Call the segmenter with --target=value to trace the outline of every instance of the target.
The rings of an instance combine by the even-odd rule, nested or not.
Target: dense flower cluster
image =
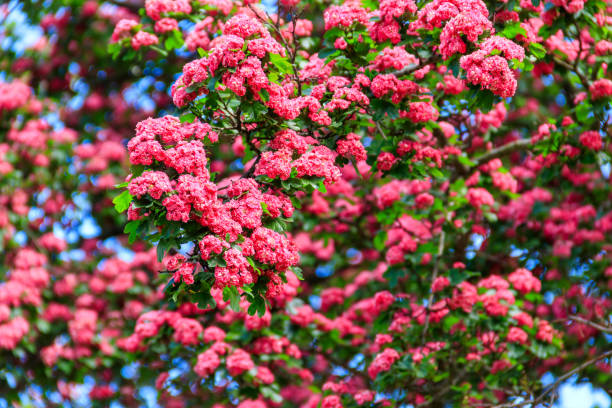
[[[208,405],[218,408],[401,406],[508,406],[556,399],[555,389],[544,379],[572,374],[604,389],[610,382],[609,341],[612,285],[609,118],[612,83],[608,78],[610,7],[602,2],[564,1],[413,0],[349,1],[332,4],[281,0],[275,11],[251,0],[145,0],[141,10],[136,3],[89,0],[54,9],[52,2],[17,4],[18,17],[40,28],[41,40],[22,50],[17,27],[6,23],[0,94],[3,137],[0,144],[0,351],[5,375],[0,377],[0,405],[23,404],[25,394],[41,405],[150,406],[152,394],[139,389],[155,386],[155,403],[168,408]]]
[[[18,81],[14,81],[9,83],[4,82],[0,82],[0,111],[5,110],[13,110],[22,106],[27,102],[31,95],[31,90],[25,83]]]

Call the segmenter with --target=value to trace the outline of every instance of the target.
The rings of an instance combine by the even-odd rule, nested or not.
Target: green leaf
[[[40,320],[37,321],[36,325],[40,332],[44,333],[48,333],[51,327],[50,323],[48,321],[40,319]]]
[[[475,166],[475,163],[468,158],[468,157],[461,155],[457,156],[456,156],[458,161],[462,164],[466,166],[471,167]]]
[[[464,270],[456,268],[452,268],[450,271],[449,275],[450,285],[455,286],[464,281],[468,278],[468,275]]]
[[[322,193],[324,194],[327,193],[327,190],[324,184],[323,180],[320,180],[317,186],[317,190]]]
[[[260,203],[263,213],[269,216],[273,216],[272,215],[268,209],[268,207],[266,203],[262,201]]]
[[[165,247],[160,244],[156,247],[157,257],[158,262],[160,262],[163,260],[165,252]]]
[[[398,283],[399,279],[403,278],[406,275],[407,271],[405,268],[395,267],[390,267],[392,268],[388,268],[386,272],[384,273],[383,277],[389,281],[390,288],[394,288]]]
[[[487,220],[491,223],[496,223],[498,220],[498,218],[496,214],[491,212],[484,212],[484,215]]]
[[[260,317],[264,315],[266,311],[266,304],[265,300],[261,295],[257,294],[256,294],[252,296],[251,300],[251,304],[246,312],[250,315],[254,315],[256,312]]]
[[[164,45],[167,50],[178,49],[182,47],[183,45],[183,40],[181,36],[181,33],[177,30],[173,30],[170,34],[170,36],[165,40]]]
[[[376,250],[381,251],[385,250],[385,246],[387,238],[387,232],[384,230],[380,230],[376,235],[373,241],[374,246]]]
[[[296,276],[299,280],[304,280],[302,269],[299,267],[296,266],[291,269]]]
[[[151,48],[155,50],[165,57],[168,56],[168,52],[164,49],[160,47],[155,45],[151,45]]]
[[[73,368],[71,362],[64,360],[59,360],[57,363],[57,367],[63,372],[67,374],[71,373],[73,370]]]
[[[216,301],[211,295],[209,291],[199,292],[191,295],[191,301],[197,304],[198,308],[202,309],[215,308],[216,306]]]
[[[476,94],[476,98],[474,104],[484,113],[489,112],[493,107],[493,105],[497,97],[489,90],[479,90]]]
[[[318,53],[318,57],[322,59],[324,59],[338,53],[338,50],[334,48],[325,48]]]
[[[240,295],[236,286],[228,286],[223,289],[223,301],[230,301],[230,306],[233,311],[238,312],[240,311]]]
[[[251,266],[257,273],[261,274],[261,269],[259,269],[256,265],[254,260],[250,257],[246,257],[247,261]]]
[[[269,57],[270,57],[270,61],[281,73],[288,74],[293,73],[293,68],[290,62],[285,58],[277,54],[270,54]]]
[[[196,115],[192,113],[185,113],[187,114],[183,114],[180,118],[180,122],[183,123],[192,123],[195,121],[196,117]]]
[[[263,397],[268,399],[277,404],[279,404],[284,401],[283,400],[282,396],[270,386],[262,386],[264,387],[260,387],[260,392]]]
[[[344,35],[344,31],[339,27],[333,27],[325,32],[324,37],[324,39],[330,41],[334,40],[338,37],[340,37]]]
[[[218,79],[216,76],[212,78],[208,84],[207,89],[212,92],[213,91],[215,90],[216,84],[218,80]]]
[[[141,225],[143,221],[141,220],[132,220],[127,223],[124,228],[124,233],[125,233],[129,234],[129,238],[128,240],[130,244],[134,243],[138,236],[138,229],[140,225]]]
[[[373,120],[378,121],[382,119],[387,115],[390,119],[395,119],[399,117],[399,111],[396,105],[388,101],[379,99],[375,99],[371,101],[370,107],[374,110]]]
[[[586,122],[588,119],[592,111],[592,106],[588,102],[584,101],[583,102],[577,105],[576,108],[576,115],[577,119],[581,122]]]
[[[536,58],[541,59],[545,57],[546,55],[546,49],[539,43],[530,43],[529,48],[532,53]]]
[[[434,177],[438,179],[441,179],[445,177],[442,171],[440,170],[436,167],[431,167],[429,170],[430,174]]]
[[[371,10],[375,10],[379,8],[379,2],[375,0],[362,0],[361,3],[363,7]]]
[[[508,24],[507,24],[505,28],[498,34],[500,35],[507,38],[512,39],[516,37],[516,36],[520,34],[524,36],[528,35],[527,34],[526,30],[522,27],[521,27],[519,22],[513,22]]]
[[[128,209],[130,204],[132,201],[133,197],[129,192],[128,190],[124,190],[124,191],[113,199],[113,203],[116,211],[120,213],[122,213]]]
[[[261,90],[260,90],[259,94],[262,100],[263,101],[267,103],[268,102],[270,98],[270,95],[268,91],[269,90],[263,89]]]

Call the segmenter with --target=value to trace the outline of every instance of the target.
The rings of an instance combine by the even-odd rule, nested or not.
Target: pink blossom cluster
[[[291,175],[292,169],[296,169],[297,177],[322,177],[326,185],[331,185],[340,178],[340,170],[334,165],[336,154],[328,148],[319,144],[316,140],[301,136],[292,130],[288,129],[277,132],[274,138],[268,146],[275,150],[265,151],[255,169],[255,175],[265,175],[271,178],[279,178],[286,181]]]
[[[428,3],[417,12],[417,20],[411,23],[411,29],[415,31],[421,28],[428,30],[442,27],[442,24],[452,19],[461,13],[476,13],[488,18],[488,10],[486,4],[481,0],[469,0],[465,1],[459,0],[435,0]]]
[[[461,57],[460,61],[461,67],[467,71],[467,81],[474,84],[479,85],[484,89],[488,89],[495,94],[505,98],[513,96],[516,91],[517,83],[514,72],[510,68],[507,60],[514,59],[521,61],[524,59],[524,50],[518,45],[510,40],[497,36],[493,36],[486,40],[480,45],[481,49],[465,56]],[[493,50],[500,51],[504,57],[497,55],[489,56]]]
[[[360,23],[367,26],[369,17],[367,10],[354,4],[347,4],[340,6],[332,6],[326,9],[324,13],[325,26],[325,30],[328,30],[334,27],[349,27],[355,23]]]
[[[129,143],[130,161],[134,164],[152,165],[158,163],[178,175],[159,170],[146,170],[140,175],[129,180],[128,191],[137,200],[153,200],[165,210],[165,220],[184,223],[195,222],[208,230],[199,243],[200,256],[205,262],[216,256],[224,261],[224,265],[214,267],[215,287],[221,289],[227,286],[241,286],[258,281],[259,277],[247,257],[266,266],[269,297],[273,298],[281,293],[283,285],[277,275],[285,272],[299,261],[295,244],[285,236],[263,227],[263,223],[266,218],[290,217],[294,211],[291,201],[279,191],[262,192],[262,188],[254,179],[244,178],[228,181],[222,196],[218,186],[210,181],[205,150],[202,140],[217,141],[217,135],[209,125],[200,123],[183,124],[175,117],[167,116],[159,119],[148,119],[137,124],[136,135]],[[306,151],[308,144],[306,139],[288,130],[280,133],[271,145],[280,147],[280,152],[295,146],[296,153],[303,152],[294,162],[298,177],[309,176],[323,177],[329,184],[339,177],[333,164],[334,156],[329,149],[319,145]],[[174,273],[174,283],[193,284],[201,269],[180,254],[166,259],[166,268]],[[127,214],[133,219],[140,219],[144,214],[133,203]],[[240,238],[240,249],[229,246]]]
[[[145,0],[145,8],[147,16],[148,16],[155,21],[162,19],[162,14],[171,13],[183,13],[187,14],[191,13],[192,8],[190,4],[189,0]]]
[[[4,110],[13,110],[24,106],[30,97],[32,92],[29,86],[18,80],[10,82],[0,82],[0,112]]]
[[[492,23],[488,18],[488,11],[484,14],[474,10],[461,13],[452,18],[445,26],[440,36],[440,46],[439,50],[443,58],[446,59],[457,53],[462,54],[466,53],[467,47],[465,43],[462,39],[464,37],[469,41],[473,43],[477,43],[480,36],[487,32],[492,32]]]
[[[348,158],[352,158],[356,161],[362,161],[367,159],[367,153],[363,145],[360,140],[360,136],[354,133],[350,133],[343,139],[337,142],[337,150],[338,154]]]
[[[223,35],[216,38],[210,43],[210,52],[208,56],[191,62],[184,66],[182,75],[173,86],[172,93],[175,104],[180,107],[192,100],[200,94],[208,91],[205,85],[198,90],[187,93],[186,88],[202,83],[210,77],[217,75],[219,69],[223,70],[222,77],[223,84],[240,96],[245,96],[247,89],[245,85],[250,87],[255,94],[269,86],[269,81],[263,70],[261,60],[269,54],[284,55],[285,50],[270,34],[266,28],[257,20],[244,14],[238,14],[225,23],[223,27]],[[242,49],[246,45],[246,54]],[[225,70],[231,67],[233,72]]]
[[[415,13],[417,9],[416,3],[412,0],[383,0],[380,4],[379,10],[376,10],[369,15],[372,17],[378,17],[380,18],[370,22],[368,30],[372,39],[377,42],[384,42],[388,40],[393,44],[397,44],[401,40],[400,29],[400,25],[397,20],[400,20],[403,16]]]
[[[399,46],[395,47],[388,47],[376,56],[372,64],[373,68],[379,71],[382,71],[390,69],[399,70],[413,64],[418,64],[418,60],[414,55],[410,54],[405,50],[405,46]]]

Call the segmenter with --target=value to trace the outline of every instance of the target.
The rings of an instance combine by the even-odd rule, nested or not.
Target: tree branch
[[[440,235],[438,250],[434,260],[434,268],[433,272],[432,283],[436,280],[438,274],[439,268],[439,260],[442,255],[444,251],[445,239],[445,233],[443,229]],[[434,293],[430,288],[430,293],[427,306],[430,310],[426,315],[424,327],[422,335],[422,342],[424,343],[428,329]]]
[[[544,389],[544,390],[538,397],[517,403],[508,403],[496,405],[492,408],[515,408],[537,404],[543,401],[546,396],[557,388],[562,382],[591,365],[605,358],[612,356],[612,349],[581,364],[560,377],[552,384]]]
[[[570,318],[568,319],[579,322],[592,327],[603,332],[610,333],[612,333],[612,326],[604,326],[578,316],[573,315],[568,317]]]
[[[419,64],[412,64],[408,65],[402,69],[391,72],[391,74],[398,76],[405,75],[411,73],[420,69],[426,66],[435,62],[440,59],[440,56],[436,54],[425,61]]]
[[[487,162],[493,159],[501,157],[505,155],[522,149],[531,145],[532,143],[531,139],[520,139],[504,145],[493,149],[472,160],[478,166]]]

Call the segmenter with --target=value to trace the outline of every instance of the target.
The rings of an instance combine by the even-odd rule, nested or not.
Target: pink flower
[[[587,131],[582,133],[579,138],[579,142],[585,147],[589,149],[596,150],[601,150],[603,146],[602,138],[599,132],[594,130],[590,130],[592,131]]]
[[[4,110],[13,110],[25,105],[27,101],[30,97],[32,92],[29,86],[20,81],[16,80],[9,83],[0,82],[0,113]]]
[[[336,153],[324,146],[315,146],[312,150],[308,151],[299,158],[293,162],[292,166],[296,168],[298,177],[312,176],[315,177],[324,177],[324,185],[330,185],[337,181],[341,176],[340,169],[335,165]]]
[[[198,355],[196,364],[193,369],[195,373],[201,377],[205,378],[209,376],[214,373],[217,368],[220,364],[220,360],[217,354],[210,349]]]
[[[437,277],[435,281],[432,283],[432,287],[431,288],[432,292],[438,292],[450,285],[450,282],[448,278],[443,276],[441,277]]]
[[[379,169],[383,171],[387,171],[391,169],[395,163],[396,162],[396,158],[395,157],[392,153],[388,152],[384,152],[380,153],[377,159],[377,165]]]
[[[378,374],[383,371],[388,371],[391,367],[394,362],[400,358],[399,353],[395,350],[391,348],[386,348],[384,351],[378,354],[368,368],[368,374],[373,381]]]
[[[259,227],[253,233],[250,238],[253,246],[254,253],[254,257],[257,261],[271,265],[275,265],[275,269],[279,272],[287,270],[290,266],[296,265],[299,261],[299,256],[296,245],[285,236],[263,227]]]
[[[145,0],[145,8],[147,16],[148,16],[155,21],[159,20],[161,18],[161,14],[170,13],[183,13],[187,14],[191,13],[191,6],[188,0]]]
[[[536,339],[544,341],[550,343],[552,343],[554,335],[554,332],[552,327],[547,320],[541,320],[539,321],[538,322],[538,331],[536,337]]]
[[[522,344],[526,344],[528,340],[528,336],[526,332],[523,330],[517,327],[511,327],[509,330],[507,337],[507,341],[512,342],[514,342]]]
[[[540,280],[533,276],[533,274],[528,270],[523,268],[519,268],[512,273],[508,276],[508,281],[520,292],[524,294],[531,292],[539,292],[541,289],[541,284]]]
[[[96,311],[89,309],[78,309],[75,314],[73,319],[69,323],[69,332],[74,342],[78,344],[90,344],[94,337],[97,325],[98,315]]]
[[[482,188],[469,188],[466,197],[470,204],[475,207],[479,208],[484,205],[493,206],[495,202],[493,197],[486,189]]]
[[[254,173],[256,176],[261,175],[265,175],[273,179],[278,177],[282,180],[286,180],[290,177],[292,168],[292,156],[290,151],[286,149],[275,151],[268,151],[263,153],[257,165]]]
[[[111,42],[116,42],[125,37],[129,37],[131,33],[132,29],[139,25],[137,21],[130,19],[121,19],[116,25],[112,34],[111,38]]]
[[[405,50],[405,46],[399,46],[395,47],[388,47],[378,54],[372,63],[373,68],[379,71],[383,71],[390,69],[398,70],[413,64],[418,64],[418,60],[414,55],[410,54]]]
[[[199,243],[200,252],[202,259],[206,260],[210,259],[212,253],[219,255],[225,250],[231,246],[224,240],[222,240],[213,235],[206,235]]]
[[[376,292],[374,299],[375,313],[378,314],[383,311],[387,310],[394,302],[395,298],[391,292],[387,291]]]
[[[174,284],[178,284],[182,281],[189,285],[194,283],[194,277],[193,275],[196,264],[192,263],[183,263],[175,272],[173,276]]]
[[[324,13],[325,29],[326,31],[338,26],[349,27],[355,23],[360,23],[364,25],[368,25],[368,13],[365,9],[355,5],[343,5],[341,6],[331,6],[326,9]]]
[[[508,39],[500,36],[495,35],[488,38],[478,46],[488,54],[489,54],[495,50],[500,51],[504,57],[508,60],[516,59],[523,62],[525,55],[523,47]]]
[[[254,368],[254,364],[249,353],[241,349],[236,349],[233,353],[228,356],[226,360],[226,364],[228,371],[231,376],[236,376],[241,374],[253,368]]]
[[[516,320],[518,324],[526,326],[530,328],[534,327],[533,326],[533,320],[531,316],[524,312],[520,312],[520,313],[513,315],[512,318]]]
[[[348,45],[346,41],[343,37],[338,37],[334,42],[334,46],[335,48],[343,50],[347,48]]]
[[[169,377],[169,373],[167,372],[161,372],[163,373],[159,374],[155,382],[155,385],[156,389],[160,390],[163,389],[164,385],[164,384]]]
[[[274,379],[274,375],[267,367],[261,366],[257,368],[257,373],[255,377],[258,381],[264,384],[270,384],[274,382],[275,378]]]
[[[480,85],[482,89],[488,89],[493,93],[504,98],[513,96],[516,91],[517,82],[511,69],[509,68],[507,60],[499,55],[489,56],[485,50],[480,50],[461,57],[460,62],[461,67],[467,71],[467,81],[476,85]]]
[[[131,195],[137,198],[140,198],[146,194],[150,195],[153,198],[159,200],[164,193],[168,193],[173,190],[169,179],[166,173],[159,171],[144,171],[142,175],[131,180],[128,186],[128,189]]]
[[[28,321],[21,316],[18,316],[8,322],[9,323],[0,324],[0,349],[7,349],[9,350],[14,349],[21,340],[28,332],[30,327]],[[74,328],[73,326],[68,326],[73,328],[71,332],[71,336],[73,335],[73,331],[75,332],[73,338],[79,339],[83,339],[83,337],[79,337],[78,328]],[[86,338],[90,340],[93,335],[93,332],[91,338],[88,333]]]
[[[173,195],[164,199],[162,202],[167,211],[166,215],[166,219],[170,221],[180,221],[186,223],[190,220],[190,216],[191,206],[180,198],[178,195]]]
[[[509,191],[515,193],[516,193],[518,186],[518,182],[514,179],[510,173],[493,172],[491,176],[492,176],[493,185],[501,190]]]
[[[429,102],[413,102],[409,104],[409,112],[400,112],[400,116],[410,119],[414,123],[420,123],[430,121],[430,120],[434,121],[439,117],[439,113],[435,107]]]
[[[172,322],[171,324],[175,331],[173,338],[176,341],[184,345],[194,345],[199,343],[200,341],[199,337],[203,330],[202,326],[197,320],[188,318],[181,318],[176,321]]]
[[[488,31],[492,31],[492,23],[486,16],[476,10],[461,13],[451,19],[445,26],[440,36],[440,52],[445,60],[456,53],[464,54],[467,48],[462,39],[463,35],[469,41],[473,43],[477,42],[479,36]]]
[[[222,341],[226,338],[226,333],[221,329],[215,326],[208,326],[205,330],[204,328],[203,340],[208,343],[211,342]]]
[[[164,33],[175,30],[178,30],[178,23],[175,19],[171,18],[162,18],[155,23],[154,28],[155,32],[160,33]]]
[[[146,46],[155,45],[159,43],[159,39],[154,34],[143,31],[138,31],[134,36],[131,41],[131,46],[132,44],[133,49],[137,50],[141,48],[142,46]]]
[[[223,34],[227,36],[232,35],[245,39],[246,39],[257,34],[260,37],[268,37],[269,33],[262,23],[255,18],[244,14],[238,14],[229,19],[225,24],[223,28]]]
[[[509,361],[505,360],[496,360],[492,365],[491,370],[491,374],[495,374],[498,372],[503,371],[511,367],[512,367],[512,365]]]
[[[373,401],[373,400],[375,396],[375,392],[370,390],[363,390],[354,394],[353,396],[356,402],[360,405]]]
[[[343,406],[340,397],[336,395],[331,395],[324,397],[321,403],[321,408],[342,408]]]
[[[350,133],[343,139],[337,142],[337,152],[341,155],[348,158],[352,157],[356,162],[368,159],[367,158],[367,153],[363,145],[360,140],[360,136],[354,133]]]
[[[555,6],[559,7],[563,7],[568,13],[576,13],[584,8],[584,3],[587,1],[583,0],[552,0],[552,2]]]

